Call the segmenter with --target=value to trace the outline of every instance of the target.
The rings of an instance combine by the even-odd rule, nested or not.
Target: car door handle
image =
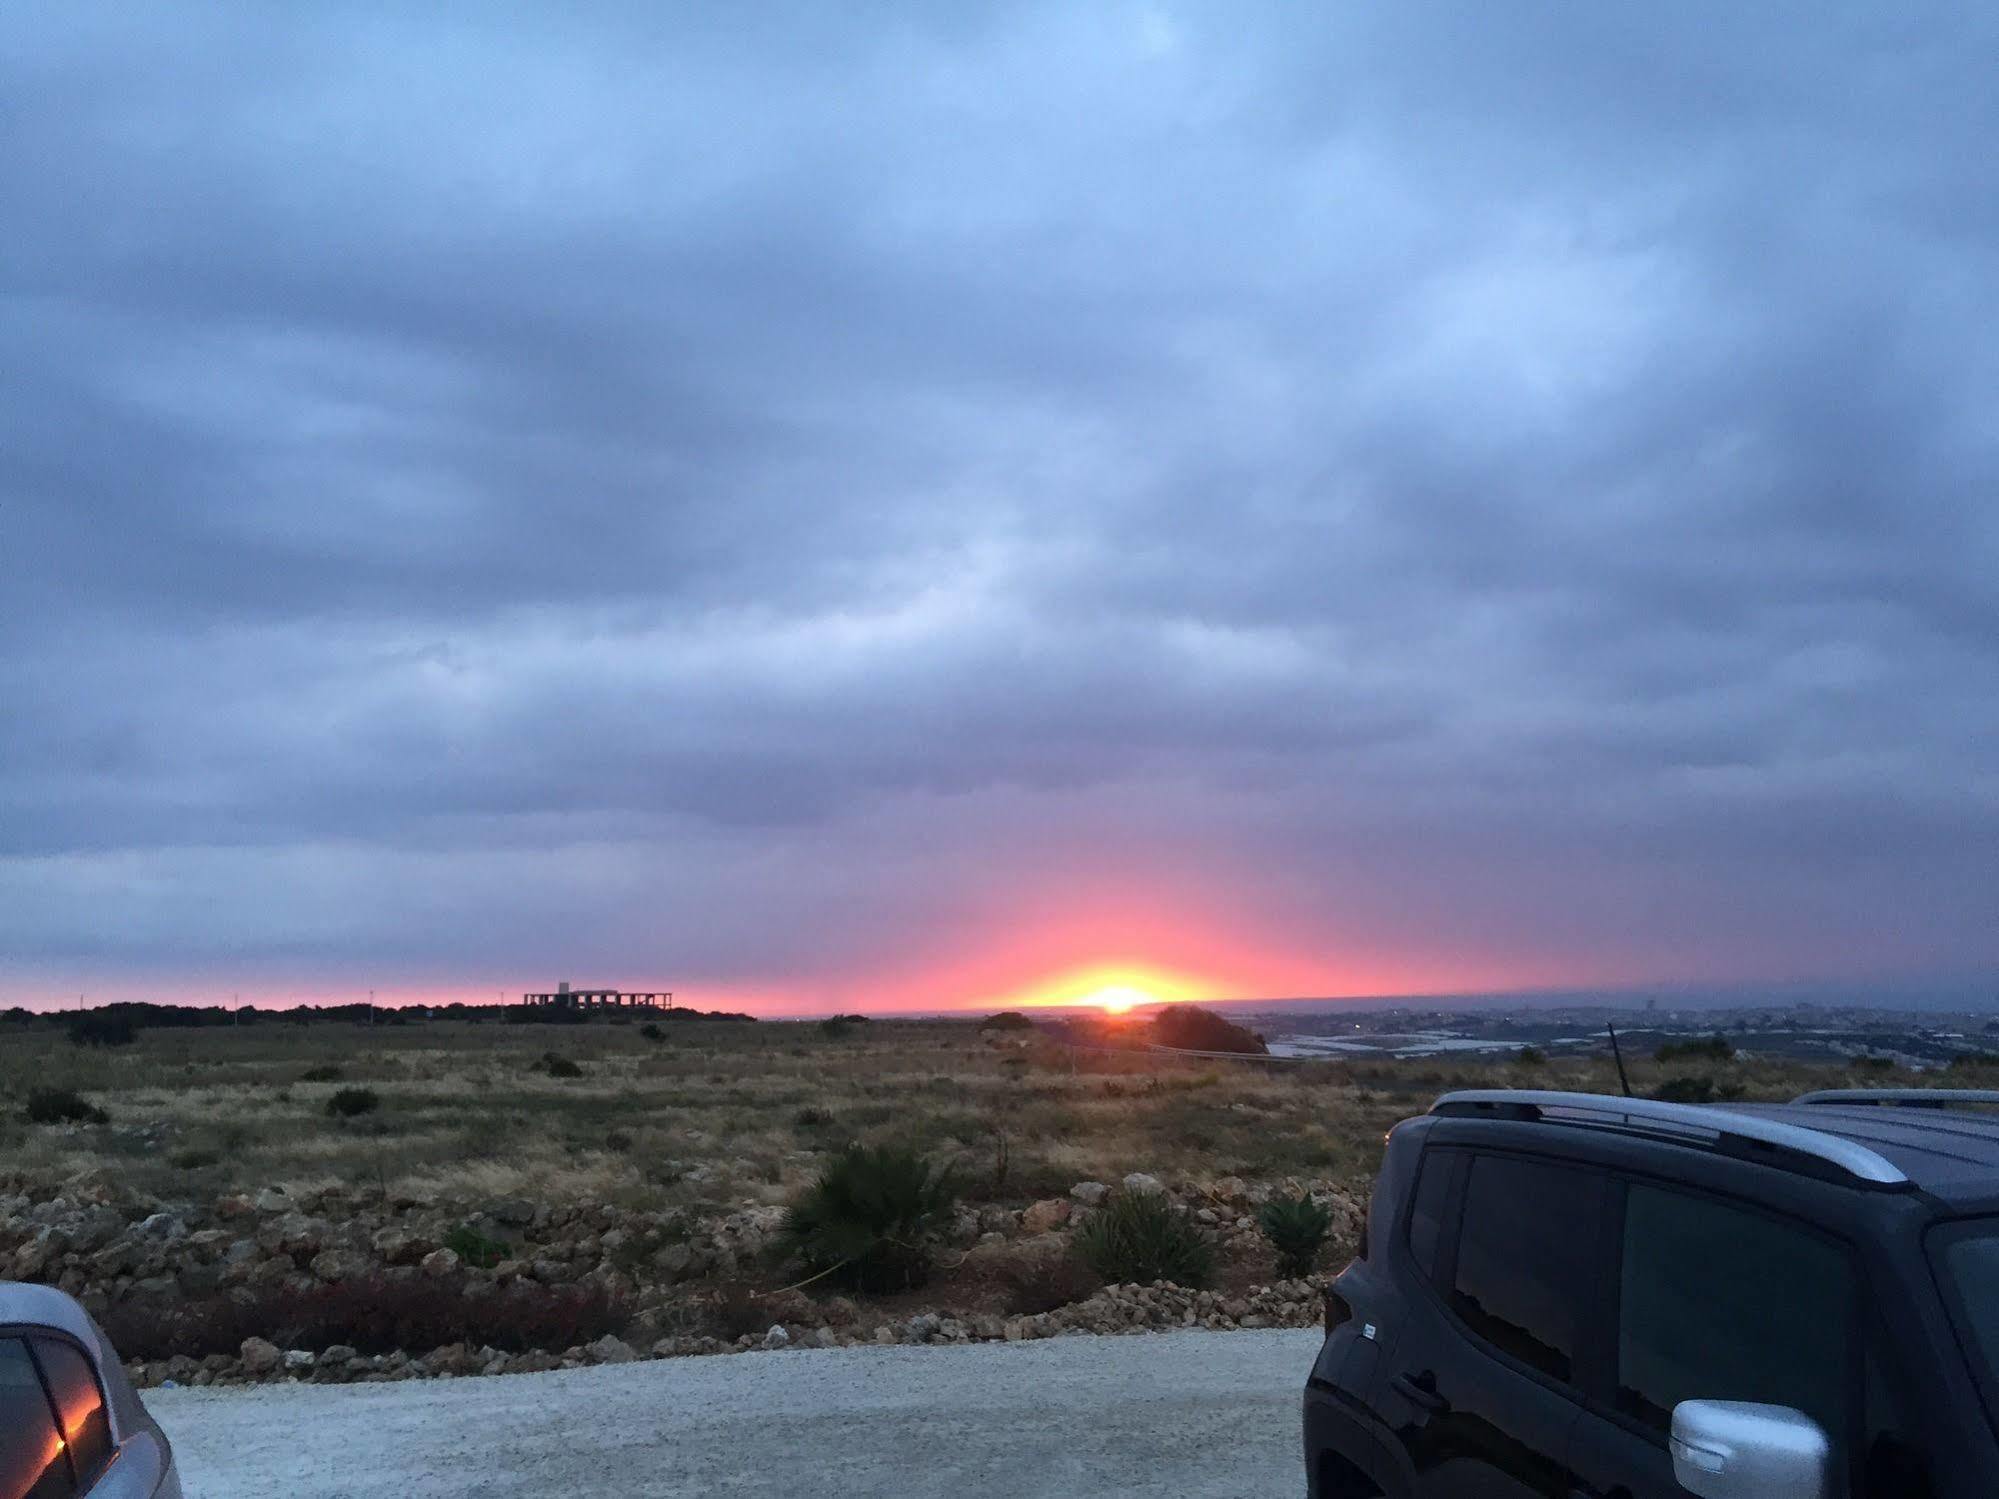
[[[1450,1409],[1450,1401],[1436,1390],[1433,1375],[1426,1371],[1416,1374],[1400,1373],[1390,1381],[1391,1389],[1420,1408],[1433,1413],[1441,1413]]]

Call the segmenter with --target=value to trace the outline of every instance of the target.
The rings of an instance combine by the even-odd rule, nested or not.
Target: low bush
[[[1853,1064],[1856,1070],[1883,1072],[1892,1071],[1896,1064],[1891,1057],[1868,1055],[1855,1058]]]
[[[1277,1254],[1280,1273],[1287,1278],[1299,1278],[1309,1274],[1332,1226],[1332,1211],[1302,1190],[1297,1196],[1272,1196],[1256,1214],[1258,1226]]]
[[[68,1123],[104,1124],[109,1116],[73,1090],[64,1088],[37,1088],[30,1091],[26,1103],[26,1118],[30,1123],[43,1124]]]
[[[326,1112],[331,1116],[339,1118],[350,1118],[373,1112],[379,1108],[380,1102],[378,1094],[371,1088],[341,1088],[329,1097],[326,1104]]]
[[[984,1031],[1026,1031],[1035,1029],[1033,1021],[1018,1011],[1005,1011],[994,1014],[980,1023],[979,1030]]]
[[[573,1060],[553,1052],[545,1052],[538,1065],[539,1069],[551,1077],[567,1079],[581,1077],[584,1072],[583,1068]]]
[[[837,1038],[849,1035],[859,1028],[870,1023],[867,1016],[856,1014],[836,1014],[820,1022],[819,1028],[823,1034]]]
[[[1003,1288],[1009,1315],[1036,1315],[1052,1311],[1086,1298],[1102,1286],[1102,1280],[1084,1262],[1072,1254],[1038,1256],[1006,1263],[994,1273]]]
[[[934,1166],[918,1153],[901,1147],[851,1145],[839,1153],[789,1206],[779,1240],[780,1247],[816,1273],[868,1290],[901,1289],[921,1284],[927,1277],[937,1228],[956,1201],[956,1183],[949,1168]]]
[[[101,1011],[78,1015],[67,1027],[69,1041],[78,1046],[113,1047],[132,1044],[136,1039],[137,1027],[129,1015]]]
[[[1150,1037],[1156,1044],[1178,1049],[1260,1055],[1267,1054],[1268,1047],[1257,1034],[1197,1005],[1175,1004],[1162,1009],[1150,1023]]]
[[[1075,1235],[1075,1246],[1085,1263],[1108,1283],[1149,1283],[1161,1280],[1192,1289],[1206,1286],[1212,1277],[1215,1262],[1212,1247],[1188,1214],[1173,1204],[1163,1193],[1122,1191],[1112,1194]]]
[[[488,1237],[469,1224],[462,1224],[446,1235],[442,1242],[444,1247],[455,1252],[463,1263],[478,1269],[491,1269],[509,1256],[511,1247],[503,1241]]]
[[[1742,1096],[1743,1090],[1739,1085],[1717,1085],[1711,1077],[1675,1076],[1664,1081],[1653,1090],[1651,1097],[1657,1100],[1678,1103],[1705,1104],[1735,1099]]]
[[[649,1041],[656,1042],[663,1042],[666,1038],[665,1032],[657,1022],[647,1022],[639,1028],[638,1034]]]
[[[1735,1060],[1735,1046],[1724,1036],[1717,1034],[1706,1038],[1661,1044],[1655,1052],[1655,1059],[1663,1062],[1681,1060],[1687,1061],[1708,1060],[1725,1062]]]
[[[199,1147],[191,1147],[173,1153],[169,1158],[170,1164],[180,1170],[200,1170],[220,1164],[222,1156],[219,1150]]]
[[[331,1064],[324,1064],[309,1068],[300,1074],[300,1081],[307,1083],[327,1083],[341,1081],[344,1073],[341,1067]]]
[[[128,1300],[105,1308],[98,1320],[122,1355],[132,1360],[237,1353],[245,1338],[260,1336],[284,1348],[322,1349],[344,1343],[365,1354],[406,1351],[417,1355],[448,1344],[488,1345],[507,1352],[560,1351],[624,1329],[632,1313],[627,1297],[597,1282],[554,1287],[523,1280],[504,1287],[472,1287],[464,1280],[381,1275],[301,1288],[283,1284],[242,1289],[230,1294],[179,1302]]]
[[[745,1282],[724,1281],[702,1305],[700,1323],[703,1333],[731,1343],[744,1335],[765,1332],[773,1323],[773,1313],[762,1296]]]
[[[1531,1045],[1525,1045],[1518,1049],[1512,1060],[1515,1064],[1525,1066],[1540,1066],[1547,1061],[1546,1053]]]

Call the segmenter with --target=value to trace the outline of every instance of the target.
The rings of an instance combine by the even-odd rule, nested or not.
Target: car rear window
[[[51,1394],[79,1483],[86,1488],[94,1481],[113,1454],[105,1402],[95,1374],[87,1358],[73,1344],[53,1338],[33,1338],[31,1342]]]
[[[75,1490],[62,1442],[40,1377],[23,1341],[17,1338],[0,1338],[0,1499],[67,1499]]]
[[[1558,1380],[1570,1380],[1594,1285],[1595,1246],[1598,1240],[1602,1182],[1594,1173],[1512,1157],[1475,1156],[1469,1168],[1450,1300],[1456,1313],[1475,1332],[1506,1353]]]

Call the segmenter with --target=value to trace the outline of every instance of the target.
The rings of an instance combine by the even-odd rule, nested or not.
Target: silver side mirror
[[[1670,1445],[1675,1477],[1681,1487],[1702,1499],[1826,1499],[1831,1462],[1831,1443],[1818,1425],[1800,1411],[1782,1406],[1731,1401],[1689,1400],[1676,1405],[1672,1416]]]

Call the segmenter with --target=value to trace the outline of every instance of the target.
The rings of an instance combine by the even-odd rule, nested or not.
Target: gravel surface
[[[835,1496],[1173,1496],[1177,1499],[1274,1499],[1303,1493],[1299,1398],[1320,1334],[1294,1330],[1059,1338],[1040,1342],[815,1350],[656,1361],[543,1374],[320,1387],[302,1385],[146,1391],[146,1403],[175,1443],[190,1499],[316,1499],[316,1495],[420,1499],[734,1495]]]

